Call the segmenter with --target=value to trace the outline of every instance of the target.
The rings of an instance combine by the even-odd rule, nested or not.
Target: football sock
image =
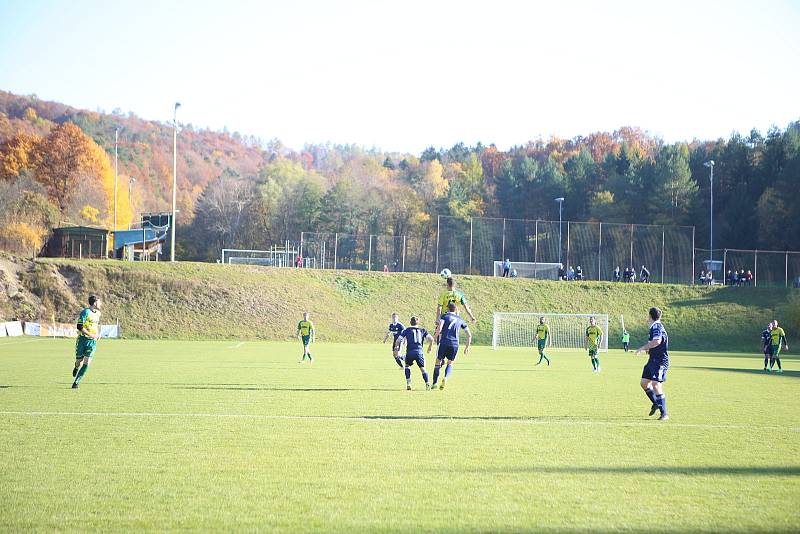
[[[662,414],[663,415],[667,413],[666,402],[666,400],[665,395],[661,394],[663,395],[656,395],[656,399],[658,407]]]
[[[782,370],[781,362],[780,358],[776,358],[775,361],[777,365],[779,370]]]
[[[423,370],[422,373],[422,377],[425,383],[428,384],[429,382],[429,376],[427,372]]]
[[[81,380],[88,370],[89,365],[85,364],[81,366],[80,370],[79,370],[74,382],[79,384]]]
[[[644,390],[647,396],[650,400],[653,405],[657,405],[658,403],[656,396],[653,389],[652,388],[648,388]]]
[[[592,356],[591,361],[593,369],[596,369],[597,367],[596,359],[593,357]]]
[[[410,367],[406,367],[404,370],[406,379],[408,381],[410,381],[411,377],[411,371]]]
[[[401,368],[405,367],[403,366],[403,362],[401,358],[401,357],[397,356],[399,357],[395,357],[395,360],[399,367]]]
[[[775,358],[771,357],[770,358],[769,365],[769,369],[772,369],[775,363]]]
[[[308,353],[308,357],[310,361],[313,361],[313,359],[310,353]]]
[[[439,375],[440,373],[440,366],[436,365],[438,366],[435,366],[433,374],[433,382],[434,384],[438,382]]]
[[[550,361],[544,353],[542,353],[542,359],[543,357],[545,361],[546,360],[549,364]]]
[[[595,363],[597,368],[598,368],[599,370],[600,366],[599,358],[595,358]]]
[[[764,362],[764,368],[767,368],[768,366],[769,358],[765,357]]]
[[[448,379],[452,371],[452,364],[448,363],[445,368],[445,379]]]

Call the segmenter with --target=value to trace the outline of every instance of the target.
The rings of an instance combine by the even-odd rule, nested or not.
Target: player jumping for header
[[[403,324],[399,322],[397,313],[392,313],[391,318],[391,323],[389,324],[387,332],[383,340],[383,344],[387,341],[390,335],[393,336],[392,350],[393,358],[402,370],[404,366],[403,359],[399,356],[400,348],[400,335],[405,328]]]
[[[411,366],[416,362],[421,371],[422,377],[426,385],[426,389],[430,391],[431,387],[429,380],[429,376],[425,368],[425,360],[423,352],[423,346],[426,340],[428,343],[428,352],[430,352],[433,340],[433,337],[423,328],[418,323],[418,319],[415,315],[410,318],[410,326],[404,329],[400,334],[401,342],[406,344],[405,368],[405,374],[407,385],[407,390],[412,390],[411,371]]]
[[[102,302],[99,297],[93,295],[88,298],[89,307],[82,310],[77,323],[78,337],[76,341],[75,364],[72,373],[74,380],[71,387],[77,389],[81,381],[87,372],[95,352],[97,341],[100,337],[100,321]]]
[[[302,359],[297,363],[303,363],[307,357],[313,365],[313,358],[310,353],[309,348],[310,343],[313,343],[315,339],[315,331],[313,323],[310,320],[310,312],[304,312],[303,316],[303,320],[300,321],[297,326],[297,336],[302,342],[304,351]]]
[[[586,329],[585,345],[592,363],[593,372],[597,373],[601,371],[598,355],[599,348],[602,342],[603,334],[602,330],[595,324],[595,318],[590,316],[589,325]]]
[[[654,415],[658,409],[661,413],[659,420],[668,420],[665,395],[663,389],[663,383],[666,379],[666,374],[669,368],[668,341],[668,335],[661,321],[662,312],[659,308],[653,307],[648,311],[648,319],[650,326],[648,343],[637,349],[636,355],[647,351],[649,355],[648,363],[644,366],[640,385],[651,402],[650,416]]]
[[[470,318],[471,322],[475,323],[476,319],[469,306],[464,295],[461,291],[456,289],[456,283],[453,277],[447,277],[446,282],[447,290],[441,293],[437,302],[435,321],[438,323],[442,315],[447,310],[450,303],[463,306]]]
[[[452,302],[448,304],[448,312],[442,316],[439,322],[434,336],[439,346],[437,356],[433,377],[433,383],[432,387],[435,388],[439,377],[441,367],[447,359],[444,375],[440,387],[443,390],[450,376],[457,354],[459,346],[459,330],[464,329],[467,336],[467,341],[464,350],[465,356],[468,352],[472,339],[472,335],[467,324],[456,312],[456,305]],[[428,354],[431,350],[430,344],[428,348]]]
[[[540,365],[543,359],[547,361],[547,366],[550,366],[550,361],[545,354],[545,349],[547,346],[551,346],[551,342],[549,326],[546,324],[544,316],[539,318],[539,323],[536,327],[535,334],[535,339],[537,343],[537,347],[540,358],[536,365]]]

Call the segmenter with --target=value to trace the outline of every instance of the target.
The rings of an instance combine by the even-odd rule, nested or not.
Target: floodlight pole
[[[565,199],[564,197],[559,197],[554,199],[554,201],[558,202],[559,206],[559,262],[563,269],[562,258],[562,209],[563,203]]]
[[[713,171],[715,163],[713,159],[708,161],[703,164],[710,169],[710,240],[709,263],[709,269],[713,271]],[[723,275],[725,274],[721,273]]]
[[[131,207],[132,212],[133,210],[132,199],[132,187],[136,180],[132,177],[130,177],[129,180],[129,203]],[[131,225],[133,213],[132,213],[131,218],[129,222],[129,230],[131,229]]]
[[[176,102],[174,106],[173,123],[173,180],[172,203],[172,213],[170,226],[171,234],[170,261],[175,262],[175,236],[176,214],[176,201],[177,179],[176,175],[177,171],[177,119],[176,121],[177,110],[181,105],[180,103]]]
[[[113,226],[115,233],[117,230],[117,219],[118,181],[118,138],[119,128],[115,128],[115,146],[114,185],[114,219]]]

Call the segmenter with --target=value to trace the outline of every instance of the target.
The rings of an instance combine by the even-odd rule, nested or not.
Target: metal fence
[[[713,255],[714,260],[721,263],[720,272],[714,272],[716,283],[730,284],[729,273],[745,271],[752,274],[752,281],[750,285],[761,287],[800,287],[800,252],[794,251],[781,251],[730,249],[715,249]],[[695,267],[696,277],[707,266],[707,262],[712,256],[708,249],[695,249]]]
[[[694,276],[694,227],[685,227],[606,223],[485,218],[466,218],[440,216],[429,232],[417,236],[361,235],[330,233],[302,232],[300,236],[301,256],[314,259],[317,267],[335,269],[381,270],[385,267],[392,271],[437,272],[445,267],[456,273],[493,275],[495,262],[507,258],[515,262],[562,263],[565,268],[581,266],[586,280],[612,280],[614,269],[630,267],[638,272],[643,264],[649,269],[651,281],[692,284]]]
[[[692,284],[693,280],[694,246],[694,227],[584,222],[478,218],[463,218],[440,216],[437,222],[436,270],[446,267],[455,272],[489,275],[493,273],[493,262],[506,258],[516,262],[561,263],[565,268],[581,266],[584,278],[590,280],[612,280],[615,267],[630,267],[638,272],[645,265],[650,272],[650,280],[656,282]]]

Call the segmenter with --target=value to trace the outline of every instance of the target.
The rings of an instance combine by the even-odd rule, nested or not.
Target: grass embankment
[[[120,320],[126,338],[219,339],[254,339],[289,340],[303,310],[311,310],[320,340],[342,342],[374,341],[381,338],[392,311],[397,311],[405,322],[411,314],[418,314],[426,326],[433,323],[436,297],[443,288],[442,278],[432,274],[302,270],[192,263],[126,263],[115,261],[38,260],[24,275],[25,286],[41,300],[41,316],[72,322],[82,301],[92,292],[105,297],[105,321]],[[713,350],[746,351],[757,350],[760,330],[773,316],[786,322],[790,340],[800,327],[800,300],[795,290],[750,288],[714,288],[651,284],[618,284],[599,282],[562,282],[501,279],[476,276],[458,276],[459,282],[479,320],[475,330],[477,343],[490,344],[493,311],[539,311],[569,313],[608,313],[611,318],[611,343],[618,341],[619,317],[622,313],[636,343],[646,334],[646,309],[654,304],[662,308],[675,350]]]

